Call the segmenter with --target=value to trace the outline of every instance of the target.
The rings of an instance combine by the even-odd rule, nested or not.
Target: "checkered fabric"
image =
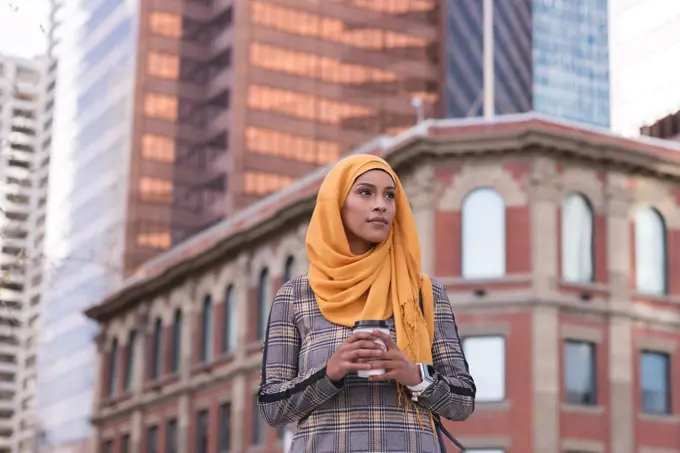
[[[399,406],[396,382],[372,383],[351,373],[336,385],[325,376],[325,366],[328,358],[351,333],[352,329],[330,323],[320,312],[306,274],[285,283],[277,293],[272,306],[264,346],[258,408],[271,426],[294,422],[299,424],[289,453],[409,453],[439,453],[441,448],[423,407],[444,418],[464,421],[474,410],[475,386],[462,350],[453,312],[444,287],[433,280],[435,306],[435,335],[432,349],[435,383],[422,394],[416,403],[409,401],[408,411]],[[416,415],[415,404],[419,404],[423,422],[419,422]],[[396,341],[394,325],[391,318],[389,322],[392,337]]]

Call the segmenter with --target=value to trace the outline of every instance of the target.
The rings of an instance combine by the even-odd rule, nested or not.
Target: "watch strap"
[[[419,368],[421,377],[421,382],[414,386],[408,386],[409,390],[415,395],[417,395],[421,393],[431,386],[434,382],[433,378],[431,377],[428,369],[426,365],[422,363],[418,363]]]

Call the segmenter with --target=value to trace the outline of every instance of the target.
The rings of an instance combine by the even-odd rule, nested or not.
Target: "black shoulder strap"
[[[446,448],[444,440],[441,434],[443,434],[457,447],[463,452],[465,452],[466,448],[444,427],[439,416],[434,414],[435,425],[440,446],[442,453],[446,453]],[[421,312],[424,316],[423,306],[423,302],[422,291],[420,291],[419,296],[419,304]]]

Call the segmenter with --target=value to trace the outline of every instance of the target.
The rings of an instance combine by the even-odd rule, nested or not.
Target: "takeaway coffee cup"
[[[357,321],[354,326],[353,331],[354,333],[359,332],[364,332],[371,333],[377,330],[381,331],[389,335],[390,331],[387,322],[383,320],[365,320],[361,321]],[[385,369],[372,369],[370,370],[358,370],[357,373],[358,377],[367,378],[374,375],[380,375],[385,373]],[[383,346],[382,347],[386,350],[386,346],[382,340],[377,338],[373,341]]]

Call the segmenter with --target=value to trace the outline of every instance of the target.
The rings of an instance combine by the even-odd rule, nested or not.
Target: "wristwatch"
[[[419,368],[421,378],[421,382],[414,386],[407,386],[411,393],[411,398],[413,401],[417,401],[419,396],[434,383],[434,379],[430,370],[430,366],[423,363],[416,363]]]

